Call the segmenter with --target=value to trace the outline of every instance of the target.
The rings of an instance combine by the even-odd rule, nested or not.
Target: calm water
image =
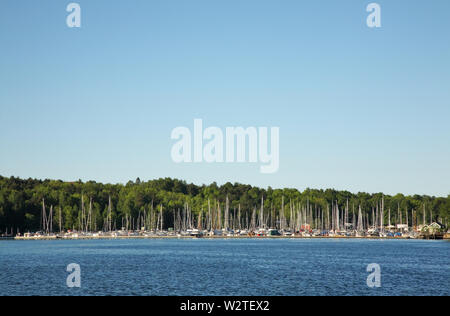
[[[228,240],[110,240],[68,241],[0,241],[0,295],[450,295],[450,243],[445,241],[400,240],[264,240],[247,239]],[[82,288],[72,290],[66,286],[66,266],[71,263],[81,264]],[[368,273],[365,268],[371,263],[378,263],[381,267],[381,288],[370,289],[366,283]]]

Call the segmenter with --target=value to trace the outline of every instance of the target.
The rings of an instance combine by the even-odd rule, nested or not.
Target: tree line
[[[176,226],[176,215],[187,207],[194,217],[205,211],[211,205],[225,208],[225,202],[232,213],[239,209],[243,217],[248,218],[255,214],[255,210],[268,214],[278,214],[285,218],[291,217],[290,205],[308,206],[322,214],[334,204],[343,209],[349,208],[349,222],[360,207],[364,215],[369,218],[382,199],[386,210],[392,210],[384,213],[384,223],[388,222],[388,213],[392,223],[405,222],[405,216],[409,217],[409,223],[421,224],[424,218],[426,222],[437,221],[447,226],[450,213],[450,195],[446,197],[438,197],[423,195],[406,196],[402,194],[392,196],[381,193],[370,194],[361,192],[353,193],[347,191],[307,189],[302,192],[293,188],[277,189],[270,188],[265,189],[239,183],[219,185],[215,182],[209,185],[197,185],[176,179],[166,178],[141,182],[139,178],[126,184],[104,184],[93,181],[85,182],[65,182],[58,180],[21,179],[16,177],[0,177],[0,232],[18,232],[37,231],[42,229],[43,200],[46,206],[53,209],[52,223],[55,228],[61,223],[63,230],[79,229],[88,207],[90,211],[91,228],[101,230],[108,226],[115,229],[120,229],[124,223],[140,219],[142,214],[146,214],[151,210],[160,215],[165,229]],[[312,220],[315,213],[311,212]]]

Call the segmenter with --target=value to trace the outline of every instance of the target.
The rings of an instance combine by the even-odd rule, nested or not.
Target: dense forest
[[[94,182],[67,182],[52,180],[19,179],[14,177],[8,178],[0,176],[0,232],[7,230],[17,232],[36,231],[42,228],[43,200],[47,208],[52,208],[54,213],[52,220],[56,228],[60,223],[64,229],[79,229],[84,210],[90,207],[91,217],[95,229],[104,230],[109,213],[114,228],[121,229],[125,219],[129,220],[139,218],[141,214],[155,210],[161,213],[164,218],[164,228],[173,227],[174,215],[182,209],[188,207],[194,216],[208,208],[209,203],[224,208],[227,198],[231,210],[240,209],[243,217],[248,217],[255,209],[270,214],[283,210],[287,219],[289,215],[289,205],[309,206],[326,211],[332,203],[349,208],[350,221],[355,209],[361,208],[363,213],[370,217],[376,207],[383,198],[384,209],[393,211],[384,213],[385,218],[390,214],[392,223],[403,221],[407,215],[410,224],[421,224],[423,220],[440,222],[447,226],[450,215],[450,197],[435,197],[419,195],[405,196],[401,194],[390,196],[379,193],[375,194],[361,193],[354,194],[346,191],[306,189],[303,193],[295,189],[264,189],[248,185],[227,183],[219,187],[216,183],[200,186],[169,178],[142,182],[139,178],[126,184],[105,184]]]

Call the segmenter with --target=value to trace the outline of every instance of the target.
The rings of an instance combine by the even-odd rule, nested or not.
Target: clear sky
[[[438,195],[446,196],[450,191],[450,0],[420,1],[416,0],[374,1],[381,5],[382,28],[372,30],[366,26],[366,6],[372,1],[348,0],[131,0],[77,0],[81,7],[81,29],[67,28],[65,7],[72,1],[1,0],[0,6],[0,175],[71,180],[80,179],[114,183],[137,179],[146,180],[162,177],[175,177],[199,184],[226,181],[246,183],[263,187],[332,188],[353,191]],[[259,164],[175,164],[171,158],[171,130],[178,126],[193,128],[194,118],[202,118],[205,126],[280,126],[280,170],[274,174],[259,174]]]

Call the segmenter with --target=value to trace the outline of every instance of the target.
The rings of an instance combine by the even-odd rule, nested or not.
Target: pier
[[[258,233],[245,233],[237,232],[235,233],[221,234],[204,231],[205,232],[180,232],[176,233],[172,231],[154,232],[131,232],[117,231],[119,232],[95,233],[69,233],[45,235],[39,234],[25,234],[24,236],[6,237],[0,239],[17,240],[104,240],[127,239],[218,239],[308,239],[387,239],[396,240],[418,239],[441,240],[443,239],[450,240],[450,234],[432,235],[409,234],[401,235],[373,235],[359,236],[355,234],[342,235],[330,234],[313,234],[300,232],[288,235],[284,234]]]

